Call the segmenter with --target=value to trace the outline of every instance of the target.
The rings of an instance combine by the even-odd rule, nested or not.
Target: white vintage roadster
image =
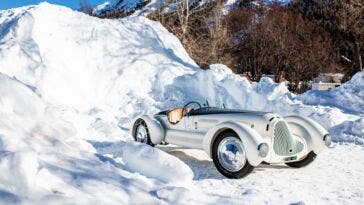
[[[139,142],[148,144],[152,146],[160,144],[172,144],[190,148],[203,149],[213,160],[216,167],[221,174],[229,178],[242,178],[251,172],[258,165],[263,162],[270,164],[284,163],[291,167],[299,168],[307,165],[313,161],[318,153],[331,144],[331,137],[325,129],[317,123],[307,117],[297,116],[291,116],[283,118],[276,114],[272,113],[229,109],[206,106],[202,107],[198,102],[191,102],[182,107],[160,112],[152,116],[145,115],[139,117],[134,121],[131,133],[135,140]]]

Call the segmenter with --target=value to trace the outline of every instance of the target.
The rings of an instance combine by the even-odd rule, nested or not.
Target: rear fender
[[[138,120],[142,119],[146,123],[149,133],[149,135],[153,144],[160,144],[165,138],[165,130],[163,126],[158,120],[151,116],[147,115],[144,115],[139,117],[134,120],[132,129],[131,130],[131,135],[134,137],[136,129],[137,124],[136,124]]]

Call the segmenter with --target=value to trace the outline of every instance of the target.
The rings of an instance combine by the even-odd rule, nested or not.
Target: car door
[[[167,130],[166,139],[167,142],[173,144],[181,146],[194,148],[201,149],[202,147],[202,141],[203,137],[193,129],[193,116],[189,116],[187,113],[177,124],[172,124],[168,122],[168,125],[169,129]]]
[[[184,116],[178,123],[174,124],[173,124],[167,121],[169,120],[167,119],[166,118],[168,126],[170,130],[185,131],[186,129],[186,116]]]
[[[190,117],[193,117],[191,121],[191,130],[195,132],[201,133],[205,133],[210,130],[213,126],[217,124],[220,121],[213,115],[197,115],[193,116]]]

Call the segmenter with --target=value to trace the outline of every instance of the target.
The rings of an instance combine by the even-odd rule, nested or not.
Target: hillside
[[[246,79],[234,74],[225,65],[211,65],[209,70],[201,70],[187,54],[179,40],[158,23],[142,17],[130,17],[117,20],[98,19],[60,6],[43,3],[36,6],[24,7],[0,12],[0,204],[162,204],[220,204],[224,203],[239,204],[247,200],[260,204],[299,203],[363,203],[363,165],[358,163],[363,155],[364,127],[362,103],[355,104],[356,108],[342,109],[353,106],[351,101],[347,100],[337,103],[308,101],[317,93],[308,93],[298,96],[291,94],[283,84],[277,84],[265,77],[258,83],[250,84]],[[191,100],[204,101],[208,99],[212,105],[254,110],[275,111],[282,115],[299,114],[311,117],[319,122],[334,135],[335,145],[320,156],[312,166],[299,170],[287,168],[283,166],[271,167],[263,165],[249,178],[240,180],[229,180],[224,178],[214,169],[211,161],[203,152],[196,150],[176,149],[171,146],[154,148],[132,142],[128,130],[132,119],[141,114],[151,114],[163,109],[181,105]],[[329,93],[319,94],[328,101],[333,95],[337,101],[350,98],[364,101],[363,96],[355,91],[362,88],[363,73],[359,73],[351,82]],[[301,185],[287,191],[292,182]]]

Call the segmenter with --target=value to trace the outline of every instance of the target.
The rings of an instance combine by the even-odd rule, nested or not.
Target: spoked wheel
[[[137,120],[134,126],[135,127],[134,136],[133,136],[135,141],[142,143],[147,144],[151,146],[155,146],[154,145],[151,141],[148,128],[144,120],[140,119],[138,120]]]
[[[247,161],[245,148],[236,133],[232,132],[224,132],[218,136],[214,142],[212,151],[212,155],[213,161],[216,167],[221,174],[229,178],[241,178],[249,174],[255,168]]]

